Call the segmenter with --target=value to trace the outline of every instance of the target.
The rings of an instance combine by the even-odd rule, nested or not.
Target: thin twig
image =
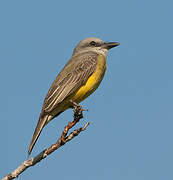
[[[12,172],[6,175],[2,180],[11,180],[17,177],[24,171],[28,168],[32,166],[33,166],[38,163],[49,155],[56,150],[70,141],[80,133],[86,129],[89,124],[89,122],[87,123],[82,127],[72,132],[67,136],[68,133],[70,129],[76,125],[76,123],[78,123],[81,118],[82,120],[83,116],[82,111],[84,111],[80,105],[78,105],[74,104],[74,119],[73,121],[68,123],[65,127],[61,135],[61,136],[56,143],[52,145],[48,148],[44,150],[36,156],[30,159],[25,161]]]

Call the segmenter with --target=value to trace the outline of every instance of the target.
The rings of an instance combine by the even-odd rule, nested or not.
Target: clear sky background
[[[74,47],[81,40],[87,37],[95,36],[107,41],[118,41],[122,45],[109,51],[107,73],[101,85],[95,93],[81,104],[90,111],[84,113],[85,118],[79,123],[78,128],[89,120],[91,123],[87,130],[37,165],[25,171],[18,179],[27,180],[33,179],[90,180],[154,180],[173,180],[173,174],[173,46],[173,2],[169,0],[123,0],[119,1],[115,0],[106,1],[94,0],[81,1],[35,0],[0,0],[0,7],[0,112],[1,116],[0,135],[1,146],[0,161],[0,176],[2,177],[13,170],[27,158],[27,151],[42,105],[45,96],[53,80],[71,56]],[[35,155],[56,141],[68,121],[72,119],[72,110],[68,110],[50,123],[43,131],[34,149],[31,157]]]

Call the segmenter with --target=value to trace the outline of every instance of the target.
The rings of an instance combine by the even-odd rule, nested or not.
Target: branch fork
[[[68,142],[72,140],[74,137],[78,136],[81,132],[86,130],[86,129],[89,124],[89,122],[87,122],[84,126],[80,128],[75,130],[68,135],[69,130],[77,124],[83,117],[83,111],[87,111],[86,109],[82,109],[82,106],[72,101],[71,101],[73,105],[74,117],[73,121],[68,123],[65,127],[62,133],[60,138],[58,139],[56,143],[52,145],[48,148],[44,150],[36,156],[23,162],[23,163],[12,172],[11,173],[6,175],[2,180],[11,180],[17,177],[24,171],[28,168],[35,165],[59,148],[64,145]]]

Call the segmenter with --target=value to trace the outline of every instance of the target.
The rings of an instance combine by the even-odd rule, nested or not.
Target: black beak
[[[120,45],[120,43],[116,42],[106,42],[103,44],[104,48],[108,49],[108,50],[112,48]]]

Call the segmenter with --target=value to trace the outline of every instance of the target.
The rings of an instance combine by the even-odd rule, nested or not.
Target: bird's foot
[[[70,101],[72,104],[74,114],[74,118],[77,120],[83,118],[83,111],[88,111],[88,109],[83,109],[81,105],[80,104],[75,102],[71,100]]]

